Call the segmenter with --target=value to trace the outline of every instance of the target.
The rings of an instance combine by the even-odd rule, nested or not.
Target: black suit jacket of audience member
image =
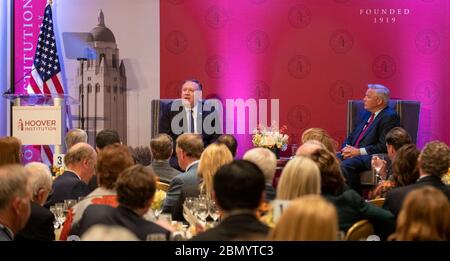
[[[54,228],[53,224],[54,220],[54,214],[44,207],[34,202],[31,202],[31,214],[29,219],[24,229],[19,232],[16,236],[14,240],[20,241],[21,240],[46,241],[51,241],[55,240]]]
[[[215,227],[204,232],[199,234],[191,239],[193,241],[221,241],[244,240],[264,240],[269,232],[269,228],[258,220],[255,215],[249,213],[247,214],[238,214],[229,216],[220,223]]]
[[[394,127],[400,126],[400,121],[398,116],[394,110],[388,106],[379,113],[368,128],[363,137],[360,141],[358,147],[365,148],[369,155],[379,153],[387,153],[385,138],[386,134]],[[366,123],[371,116],[371,112],[365,111],[359,123],[347,138],[343,144],[343,147],[348,144],[349,145],[354,146],[356,142]]]
[[[171,123],[173,119],[177,114],[181,113],[184,109],[183,107],[178,107],[178,110],[172,111],[171,107],[174,102],[179,102],[182,100],[178,99],[164,105],[161,109],[159,123],[159,133],[165,133],[171,136],[175,145],[176,140],[179,135],[172,132]],[[207,134],[203,128],[202,130],[202,137],[205,147],[210,144],[214,142],[221,134]],[[202,126],[206,117],[212,113],[216,113],[213,106],[212,110],[209,111],[205,110],[197,112],[201,113],[202,121],[201,120]],[[205,101],[201,101],[201,106],[203,109],[204,102]],[[217,124],[214,119],[212,125]],[[222,126],[220,122],[220,126]],[[199,122],[199,120],[196,121]]]
[[[74,199],[78,200],[79,197],[83,197],[90,193],[88,185],[84,182],[74,173],[70,171],[65,171],[62,175],[55,179],[52,186],[53,190],[47,201],[44,206],[48,208],[56,203],[60,203],[67,199]]]
[[[152,222],[146,220],[139,216],[132,210],[123,206],[119,206],[116,208],[106,205],[90,205],[85,211],[76,228],[72,229],[70,235],[82,235],[91,227],[97,224],[121,226],[129,230],[137,236],[141,240],[146,240],[148,234],[162,233],[166,235],[167,239],[169,239],[170,232],[164,228]]]
[[[440,177],[431,175],[429,176],[425,176],[417,180],[416,183],[401,187],[396,188],[389,190],[386,196],[385,202],[383,206],[384,208],[389,210],[396,216],[398,215],[402,207],[403,202],[408,193],[413,190],[419,188],[426,186],[432,186],[442,191],[447,197],[450,202],[450,187],[443,183]]]

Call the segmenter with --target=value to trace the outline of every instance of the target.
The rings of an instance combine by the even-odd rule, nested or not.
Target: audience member
[[[0,167],[0,241],[12,241],[17,233],[25,227],[30,216],[31,211],[30,206],[31,195],[30,188],[28,184],[28,176],[25,169],[19,165],[5,165]]]
[[[72,147],[64,157],[64,161],[66,168],[63,174],[55,179],[53,185],[53,191],[46,202],[45,206],[48,207],[57,203],[61,203],[68,199],[73,199],[78,200],[78,198],[86,196],[89,192],[88,182],[91,179],[95,172],[95,167],[97,159],[97,155],[94,149],[88,143],[77,143]]]
[[[12,136],[8,136],[4,137],[0,137],[0,166],[4,165],[13,164],[21,164],[22,153],[21,150],[21,141],[18,139]]]
[[[277,166],[277,162],[275,154],[270,150],[266,148],[254,148],[249,150],[244,154],[243,159],[252,162],[258,166],[263,173],[265,178],[265,201],[268,202],[274,200],[276,196],[276,191],[272,184],[273,184],[273,179]]]
[[[88,142],[88,138],[87,134],[84,130],[80,129],[73,129],[69,131],[68,131],[65,137],[66,150],[68,151],[72,146],[76,144],[81,142],[86,143]]]
[[[223,134],[217,138],[216,142],[222,144],[226,145],[232,154],[233,158],[236,156],[237,149],[238,145],[238,143],[236,139],[233,135],[229,134]]]
[[[448,171],[450,160],[450,149],[446,144],[438,141],[433,141],[426,144],[419,156],[418,162],[419,168],[420,176],[414,184],[393,189],[388,192],[385,200],[384,207],[389,210],[395,215],[397,216],[403,203],[404,199],[409,192],[413,190],[427,185],[432,186],[442,191],[450,200],[450,188],[442,182],[441,177]]]
[[[338,144],[324,129],[318,128],[309,128],[302,133],[301,141],[301,145],[310,140],[316,140],[321,142],[330,152],[335,153],[337,149]]]
[[[393,175],[389,179],[385,180],[378,184],[374,190],[369,193],[369,199],[384,198],[386,197],[387,192],[393,188],[398,187],[405,186],[413,183],[417,180],[419,176],[419,172],[417,163],[420,152],[414,144],[409,144],[403,146],[396,152],[392,167],[393,171]]]
[[[384,239],[395,230],[395,219],[392,213],[374,205],[366,202],[357,192],[352,189],[349,189],[346,185],[337,159],[334,154],[325,149],[319,149],[311,155],[311,159],[315,161],[319,168],[321,175],[321,189],[322,195],[336,206],[339,219],[339,226],[340,230],[345,232],[356,222],[363,219],[367,219],[374,225],[375,233]]]
[[[335,206],[331,203],[330,203],[319,195],[307,195],[294,200],[284,212],[275,227],[270,233],[268,238],[269,240],[284,241],[335,241],[338,229],[338,219]]]
[[[156,177],[154,173],[141,165],[136,165],[128,168],[123,172],[119,176],[116,183],[117,199],[120,205],[116,208],[106,205],[91,205],[86,208],[79,223],[78,231],[72,229],[72,234],[77,234],[83,236],[86,231],[93,226],[99,224],[114,226],[121,226],[131,231],[135,236],[141,240],[146,240],[148,235],[153,234],[164,234],[168,240],[169,236],[169,231],[154,223],[143,219],[143,215],[149,210],[156,190]]]
[[[409,192],[405,199],[397,219],[397,227],[395,233],[388,239],[399,241],[450,241],[450,205],[447,197],[439,190],[431,186],[424,186]]]
[[[60,236],[60,240],[66,240],[70,231],[72,226],[77,226],[77,224],[81,218],[85,210],[89,205],[96,204],[109,205],[115,207],[118,205],[116,194],[115,185],[117,179],[124,170],[134,164],[134,162],[129,149],[124,145],[116,143],[105,147],[99,152],[97,162],[97,170],[98,174],[97,176],[99,187],[86,196],[83,200],[79,202],[69,210],[62,230]]]
[[[340,156],[342,160],[341,167],[348,184],[359,193],[360,191],[360,172],[371,169],[371,154],[387,153],[385,137],[387,133],[393,128],[399,126],[399,118],[395,111],[388,106],[389,97],[390,93],[389,89],[382,85],[378,84],[369,84],[364,99],[364,107],[365,111],[355,128],[343,143]]]
[[[264,176],[261,171],[254,163],[244,160],[236,160],[223,166],[219,169],[214,177],[214,197],[216,202],[223,212],[221,221],[217,226],[195,236],[191,240],[198,241],[227,241],[239,239],[244,240],[259,238],[263,239],[267,235],[269,228],[258,220],[256,216],[256,211],[263,200],[263,194],[265,183]]]
[[[52,187],[52,176],[48,166],[39,162],[31,162],[26,165],[25,169],[28,173],[29,179],[28,177],[29,186],[31,187],[32,197],[30,205],[31,207],[31,215],[24,229],[17,234],[15,240],[28,240],[51,241],[55,239],[54,226],[53,224],[55,217],[53,213],[43,206],[47,199]]]
[[[296,156],[305,156],[309,157],[311,154],[319,149],[327,149],[324,144],[317,140],[309,140],[305,142],[297,149],[296,154]]]
[[[201,135],[186,133],[178,136],[176,143],[176,152],[179,165],[185,172],[173,178],[170,184],[163,207],[163,212],[168,213],[173,213],[175,207],[180,198],[182,191],[185,190],[195,189],[199,187],[200,181],[197,172],[200,157],[203,151],[203,142],[200,136]]]
[[[94,225],[84,233],[82,237],[81,236],[81,241],[139,241],[139,239],[131,232],[127,229],[123,227],[119,226]]]
[[[292,200],[301,197],[305,195],[314,194],[320,194],[321,180],[320,171],[316,163],[310,159],[306,157],[302,156],[296,156],[295,158],[289,161],[283,169],[277,189],[277,199],[286,200]]]
[[[150,143],[150,147],[153,159],[153,161],[149,167],[153,169],[153,170],[159,178],[159,181],[166,183],[170,183],[173,178],[182,173],[175,169],[176,168],[171,167],[169,161],[173,151],[173,141],[171,137],[167,134],[158,134],[158,135],[151,139]]]

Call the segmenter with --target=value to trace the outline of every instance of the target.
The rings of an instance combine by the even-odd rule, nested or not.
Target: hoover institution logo
[[[17,127],[18,131],[56,131],[57,129],[57,124],[56,120],[24,120],[20,118],[18,121],[18,125]]]
[[[365,16],[370,17],[372,22],[376,24],[392,24],[397,22],[400,17],[409,15],[411,13],[409,8],[360,8],[359,11],[359,15],[361,16]]]

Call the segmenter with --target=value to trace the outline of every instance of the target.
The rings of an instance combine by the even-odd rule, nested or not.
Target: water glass
[[[380,172],[384,165],[386,164],[385,159],[385,154],[373,154],[371,160],[371,164],[372,168],[375,172],[377,180],[378,181],[382,180],[381,179]]]

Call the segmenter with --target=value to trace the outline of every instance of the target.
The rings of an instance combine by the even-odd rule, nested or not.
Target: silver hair
[[[52,176],[50,170],[48,166],[42,163],[38,162],[29,162],[25,167],[29,174],[29,183],[33,197],[37,195],[40,189],[44,188],[50,190],[52,186]]]
[[[65,137],[66,149],[68,150],[74,145],[81,142],[87,143],[88,138],[87,134],[84,130],[80,129],[72,129],[67,133]]]
[[[263,173],[265,178],[266,182],[271,182],[275,173],[277,164],[276,158],[274,153],[268,149],[266,148],[254,148],[249,150],[244,154],[243,159],[251,162],[257,165]]]
[[[387,105],[390,97],[390,92],[388,88],[383,85],[379,84],[368,84],[368,89],[374,90],[377,96]]]

